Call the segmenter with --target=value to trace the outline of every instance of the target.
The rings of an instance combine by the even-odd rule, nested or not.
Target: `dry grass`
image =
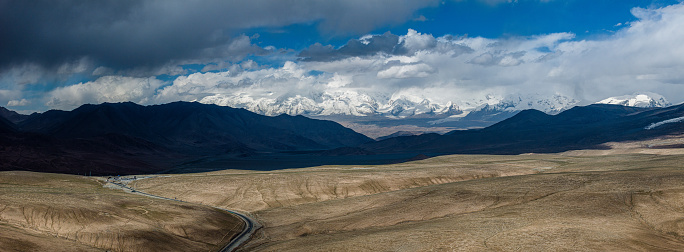
[[[71,251],[107,250],[120,251],[201,251],[214,250],[226,243],[230,237],[240,231],[243,224],[232,215],[204,206],[153,199],[104,188],[97,180],[79,176],[25,172],[0,172],[0,247],[0,251],[52,251],[56,250]]]
[[[19,228],[4,224],[0,224],[0,251],[66,251],[101,251],[101,250],[72,241],[67,240],[56,237],[46,235],[36,231]]]
[[[589,156],[608,155],[631,154],[647,154],[670,155],[684,155],[684,135],[672,135],[670,136],[665,136],[649,140],[622,142],[609,142],[601,145],[606,149],[598,150],[578,150],[565,152],[563,155],[574,156]]]
[[[678,136],[641,142],[609,143],[613,150],[574,151],[556,155],[531,154],[511,156],[471,155],[454,155],[401,164],[374,166],[326,166],[266,172],[231,170],[207,173],[161,176],[134,181],[128,185],[149,193],[249,212],[265,226],[242,249],[246,251],[480,251],[484,250],[525,251],[676,251],[684,249],[684,159]],[[131,249],[146,245],[151,250],[211,248],[218,237],[211,235],[235,223],[218,221],[214,211],[195,205],[170,203],[104,189],[95,181],[75,176],[26,173],[0,173],[0,247],[10,250],[24,247],[41,249],[53,242],[70,251],[88,250],[97,244]]]
[[[129,185],[146,192],[211,205],[251,212],[266,209],[348,198],[423,186],[482,178],[539,173],[537,172],[559,166],[558,156],[546,155],[548,160],[541,159],[537,156],[533,157],[517,156],[444,156],[410,163],[374,166],[326,166],[265,172],[253,171],[230,170],[206,173],[164,176],[136,181]]]
[[[519,250],[523,251],[558,250],[618,251],[631,250],[679,250],[684,246],[684,171],[681,167],[684,156],[641,154],[607,155],[566,155],[528,155],[506,156],[454,155],[397,165],[356,167],[346,166],[330,166],[271,172],[228,171],[200,174],[182,175],[138,181],[136,186],[147,191],[227,207],[250,211],[265,225],[255,239],[247,244],[246,251],[428,251]]]
[[[495,178],[437,185],[357,198],[348,202],[324,202],[287,208],[272,209],[257,213],[258,217],[266,221],[263,236],[252,244],[251,250],[276,251],[346,251],[353,250],[358,251],[505,250],[537,251],[560,250],[600,251],[651,250],[678,250],[684,246],[684,241],[680,235],[684,230],[680,223],[684,218],[684,197],[684,171],[643,170],[548,174]],[[321,218],[315,213],[328,211],[337,212],[343,208],[357,209],[346,214],[329,214]]]

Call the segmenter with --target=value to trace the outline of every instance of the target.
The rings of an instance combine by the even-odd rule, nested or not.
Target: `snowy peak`
[[[420,116],[424,117],[427,116],[441,115],[448,116],[463,113],[458,106],[450,101],[445,104],[441,104],[434,102],[430,99],[412,96],[399,95],[390,99],[387,104],[379,108],[376,113],[391,117],[402,118]]]
[[[282,114],[295,115],[344,115],[363,116],[375,113],[378,106],[376,101],[368,95],[351,92],[343,92],[329,93],[325,92],[323,93],[317,93],[306,96],[297,95],[291,96],[284,96],[273,98],[267,96],[255,98],[249,95],[244,93],[229,95],[218,95],[208,96],[199,101],[202,103],[244,108],[256,113],[270,116],[274,116]]]
[[[457,104],[450,101],[446,103],[438,103],[423,97],[402,95],[398,95],[388,98],[381,95],[374,97],[370,95],[351,91],[341,91],[337,92],[329,92],[311,93],[306,96],[298,95],[285,95],[278,97],[270,97],[266,95],[255,97],[245,93],[206,96],[200,102],[202,103],[244,108],[256,113],[272,116],[281,114],[322,116],[339,115],[361,116],[378,115],[395,118],[444,116],[457,115],[463,113]]]
[[[672,105],[663,96],[652,93],[647,94],[643,94],[629,95],[615,97],[611,97],[597,102],[597,104],[609,104],[626,106],[635,107],[642,107],[646,108],[657,107],[666,107]]]
[[[392,94],[369,94],[346,90],[335,91],[313,92],[303,95],[287,94],[276,96],[271,92],[267,92],[251,94],[243,93],[214,95],[205,97],[199,102],[227,106],[245,108],[253,112],[265,115],[273,116],[281,114],[298,115],[323,116],[345,115],[354,116],[380,116],[392,119],[410,118],[421,119],[449,119],[445,121],[458,121],[470,114],[475,117],[479,115],[488,118],[499,115],[504,119],[522,110],[535,109],[550,114],[556,114],[573,107],[579,103],[579,101],[560,94],[551,95],[545,94],[537,94],[513,95],[502,97],[494,95],[488,95],[480,99],[476,98],[460,101],[436,100],[420,95],[416,95],[404,92]]]
[[[508,96],[495,103],[485,104],[475,109],[475,111],[502,112],[511,112],[532,109],[538,110],[550,114],[556,114],[573,107],[579,103],[580,101],[558,94],[552,96],[534,95],[514,95]]]
[[[450,101],[450,103],[449,101],[441,112],[442,114],[449,115],[460,115],[464,113],[465,112],[461,110],[458,105],[454,104]]]

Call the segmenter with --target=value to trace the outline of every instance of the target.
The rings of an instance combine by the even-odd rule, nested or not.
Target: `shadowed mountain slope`
[[[70,112],[51,111],[41,114],[34,114],[18,125],[21,130],[49,135],[59,138],[90,138],[113,134],[136,138],[172,149],[187,152],[215,152],[220,153],[238,150],[267,151],[326,149],[349,146],[355,146],[372,140],[364,136],[333,122],[310,119],[300,116],[295,117],[284,115],[273,117],[263,116],[241,109],[196,103],[177,102],[163,105],[143,106],[132,103],[108,103],[97,105],[84,105]]]
[[[97,105],[84,105],[72,111],[60,111],[56,110],[33,114],[15,126],[4,119],[0,121],[0,147],[5,150],[0,157],[4,162],[0,166],[1,170],[24,170],[74,173],[121,174],[158,172],[198,158],[221,155],[236,156],[287,151],[299,151],[322,150],[358,145],[373,140],[333,122],[311,119],[300,116],[287,116],[267,117],[241,109],[196,103],[176,102],[162,105],[143,106],[132,103],[108,103]]]
[[[12,122],[9,121],[4,118],[0,117],[0,133],[5,133],[14,132],[16,131],[15,126]]]
[[[419,154],[430,156],[448,154],[518,154],[531,152],[548,153],[579,149],[602,148],[601,144],[613,141],[638,140],[684,133],[684,105],[661,108],[639,108],[600,104],[574,108],[552,116],[536,110],[525,110],[510,118],[483,129],[451,132],[445,135],[427,134],[416,136],[395,137],[376,142],[334,122],[284,115],[273,117],[263,116],[241,109],[196,103],[177,102],[163,105],[143,106],[132,103],[85,105],[71,111],[51,111],[33,114],[16,125],[6,120],[0,120],[0,170],[24,170],[75,173],[120,174],[166,172],[191,172],[232,168],[269,170],[330,164],[350,164],[363,163],[374,164],[404,161]]]
[[[364,149],[378,153],[395,152],[400,151],[439,154],[469,153],[506,154],[517,154],[531,152],[540,152],[547,153],[586,148],[596,148],[600,144],[611,141],[636,140],[671,134],[677,134],[684,133],[684,125],[680,123],[666,123],[651,129],[646,129],[648,125],[684,116],[684,105],[675,106],[664,108],[640,108],[598,104],[581,107],[576,107],[554,116],[535,110],[525,110],[510,118],[489,127],[480,130],[454,131],[444,135],[429,134],[420,136],[400,137],[362,145]]]
[[[20,114],[14,111],[9,110],[3,107],[0,107],[0,118],[3,118],[15,124],[24,120],[29,117],[26,115]]]

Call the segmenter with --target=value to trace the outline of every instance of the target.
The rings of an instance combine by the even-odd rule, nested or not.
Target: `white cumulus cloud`
[[[591,103],[613,96],[637,92],[652,92],[661,94],[674,103],[684,102],[684,42],[684,3],[655,9],[636,8],[632,12],[639,20],[627,23],[611,36],[597,40],[577,40],[574,34],[564,32],[522,37],[499,38],[463,37],[449,35],[438,37],[410,29],[403,35],[384,34],[363,36],[339,48],[317,44],[302,51],[300,61],[292,59],[281,65],[260,65],[250,60],[235,63],[225,62],[208,67],[212,72],[184,74],[163,88],[161,81],[151,78],[137,78],[104,76],[95,81],[59,88],[50,93],[47,100],[50,107],[70,107],[80,103],[129,100],[137,102],[158,103],[186,100],[246,107],[258,112],[274,104],[291,104],[282,110],[296,111],[320,107],[323,102],[362,103],[349,97],[373,96],[378,102],[388,102],[393,95],[409,93],[443,105],[451,101],[461,107],[469,107],[492,96],[504,97],[508,94],[533,94],[561,95]],[[246,37],[235,42],[236,51],[243,51],[252,46]],[[16,79],[31,79],[30,75],[23,76],[18,74]],[[221,50],[231,51],[230,46]]]
[[[397,78],[404,79],[402,78],[421,77],[427,77],[436,70],[426,64],[421,63],[419,64],[414,64],[393,66],[385,70],[383,70],[377,73],[377,77],[381,79],[392,78]]]
[[[30,101],[25,99],[20,99],[22,100],[12,100],[8,101],[7,105],[8,107],[21,106],[25,106],[30,104],[31,103]]]
[[[75,108],[83,104],[97,104],[105,102],[119,102],[132,101],[141,104],[147,104],[149,100],[155,93],[156,89],[164,83],[156,78],[139,78],[119,76],[103,76],[94,81],[58,88],[48,93],[46,105],[52,108],[64,109],[67,110]]]

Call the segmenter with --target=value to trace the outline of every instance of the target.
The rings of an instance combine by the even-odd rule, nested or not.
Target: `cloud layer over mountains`
[[[675,104],[684,101],[684,28],[684,4],[648,9],[634,8],[631,13],[638,18],[607,37],[578,40],[573,33],[557,33],[520,37],[487,38],[456,35],[435,36],[410,29],[404,35],[391,33],[362,35],[338,47],[315,42],[301,51],[255,44],[255,38],[239,33],[244,29],[315,21],[322,32],[363,34],[375,27],[404,21],[411,18],[415,10],[436,4],[432,2],[408,1],[404,4],[375,3],[366,1],[313,2],[303,1],[293,5],[282,4],[258,10],[259,1],[241,7],[239,11],[216,13],[212,10],[232,10],[227,2],[218,1],[202,6],[191,6],[186,2],[146,2],[109,2],[107,8],[115,10],[101,13],[84,13],[102,2],[83,2],[80,8],[64,9],[65,19],[55,23],[54,27],[73,26],[69,29],[55,29],[45,26],[33,33],[21,33],[45,20],[54,20],[55,11],[48,11],[21,26],[3,26],[2,33],[20,38],[1,46],[0,106],[43,104],[49,108],[70,109],[85,103],[132,101],[144,104],[165,103],[179,100],[211,102],[243,106],[265,106],[299,98],[320,104],[325,95],[346,99],[365,99],[369,97],[383,105],[398,97],[411,97],[445,105],[449,102],[465,107],[486,103],[486,97],[516,94],[562,95],[578,100],[593,102],[609,97],[644,91],[660,93]],[[58,85],[43,91],[25,84],[40,82],[49,75],[76,80],[73,84]],[[151,18],[151,12],[160,8],[170,13],[178,13],[167,20]],[[24,10],[36,2],[0,2],[2,6],[16,5],[12,9]],[[20,12],[4,15],[3,21],[20,21]],[[307,4],[306,13],[287,15],[282,13],[305,11],[297,8],[298,4]],[[23,56],[25,45],[42,49]],[[200,69],[190,70],[181,64],[200,64]],[[206,40],[207,34],[215,34],[214,40]],[[243,18],[254,14],[263,18]],[[174,76],[167,80],[158,75]],[[121,38],[135,35],[135,40]],[[24,40],[35,44],[18,44]],[[171,30],[184,31],[175,35]],[[94,76],[89,80],[80,76]],[[122,69],[122,65],[135,67]]]
[[[170,61],[191,60],[203,60],[204,53],[221,52],[230,47],[244,30],[255,27],[279,27],[297,23],[316,22],[322,32],[364,34],[376,27],[401,22],[411,18],[416,9],[436,5],[438,1],[417,1],[407,0],[400,3],[391,0],[369,1],[358,0],[340,1],[272,1],[266,0],[244,1],[219,1],[215,0],[198,2],[156,0],[148,1],[0,1],[1,37],[7,38],[0,48],[0,66],[5,67],[11,63],[28,60],[48,66],[58,65],[84,57],[111,67],[139,67],[160,65]]]

